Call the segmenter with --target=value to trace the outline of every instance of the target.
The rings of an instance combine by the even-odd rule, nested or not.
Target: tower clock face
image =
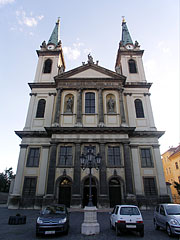
[[[50,44],[52,45],[48,45],[47,49],[48,47],[48,50],[50,50],[54,49],[54,45]]]
[[[131,50],[133,50],[134,47],[132,46],[134,45],[128,44],[124,47],[126,47],[126,49]]]

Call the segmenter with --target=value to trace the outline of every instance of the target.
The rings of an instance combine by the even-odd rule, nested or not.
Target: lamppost
[[[93,206],[92,197],[92,168],[95,168],[97,171],[100,167],[100,163],[102,158],[99,153],[96,156],[93,152],[92,146],[90,146],[86,154],[82,154],[80,157],[81,167],[84,171],[87,168],[89,168],[89,199],[88,206]]]

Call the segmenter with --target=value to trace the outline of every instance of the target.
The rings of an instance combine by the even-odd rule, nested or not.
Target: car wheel
[[[144,237],[144,229],[139,232],[140,236],[140,237]]]
[[[36,231],[36,237],[39,237],[40,235],[40,233]]]
[[[69,231],[69,226],[64,233],[66,235],[67,235]]]
[[[167,224],[166,229],[168,236],[172,236],[172,232],[170,227],[169,224]]]
[[[119,236],[120,234],[120,232],[118,228],[118,227],[117,223],[115,226],[116,236]]]
[[[155,230],[159,230],[160,228],[158,224],[157,223],[156,219],[154,219],[154,226]]]

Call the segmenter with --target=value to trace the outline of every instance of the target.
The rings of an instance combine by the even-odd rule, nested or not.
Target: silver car
[[[157,231],[160,227],[166,230],[169,236],[176,235],[174,234],[179,234],[180,236],[180,204],[159,204],[156,208],[154,214],[154,226]]]

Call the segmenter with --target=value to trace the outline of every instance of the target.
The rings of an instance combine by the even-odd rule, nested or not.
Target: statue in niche
[[[72,113],[73,111],[73,104],[74,100],[73,97],[69,97],[66,102],[66,113]]]
[[[115,100],[111,97],[110,97],[107,103],[108,109],[108,113],[115,113]]]

